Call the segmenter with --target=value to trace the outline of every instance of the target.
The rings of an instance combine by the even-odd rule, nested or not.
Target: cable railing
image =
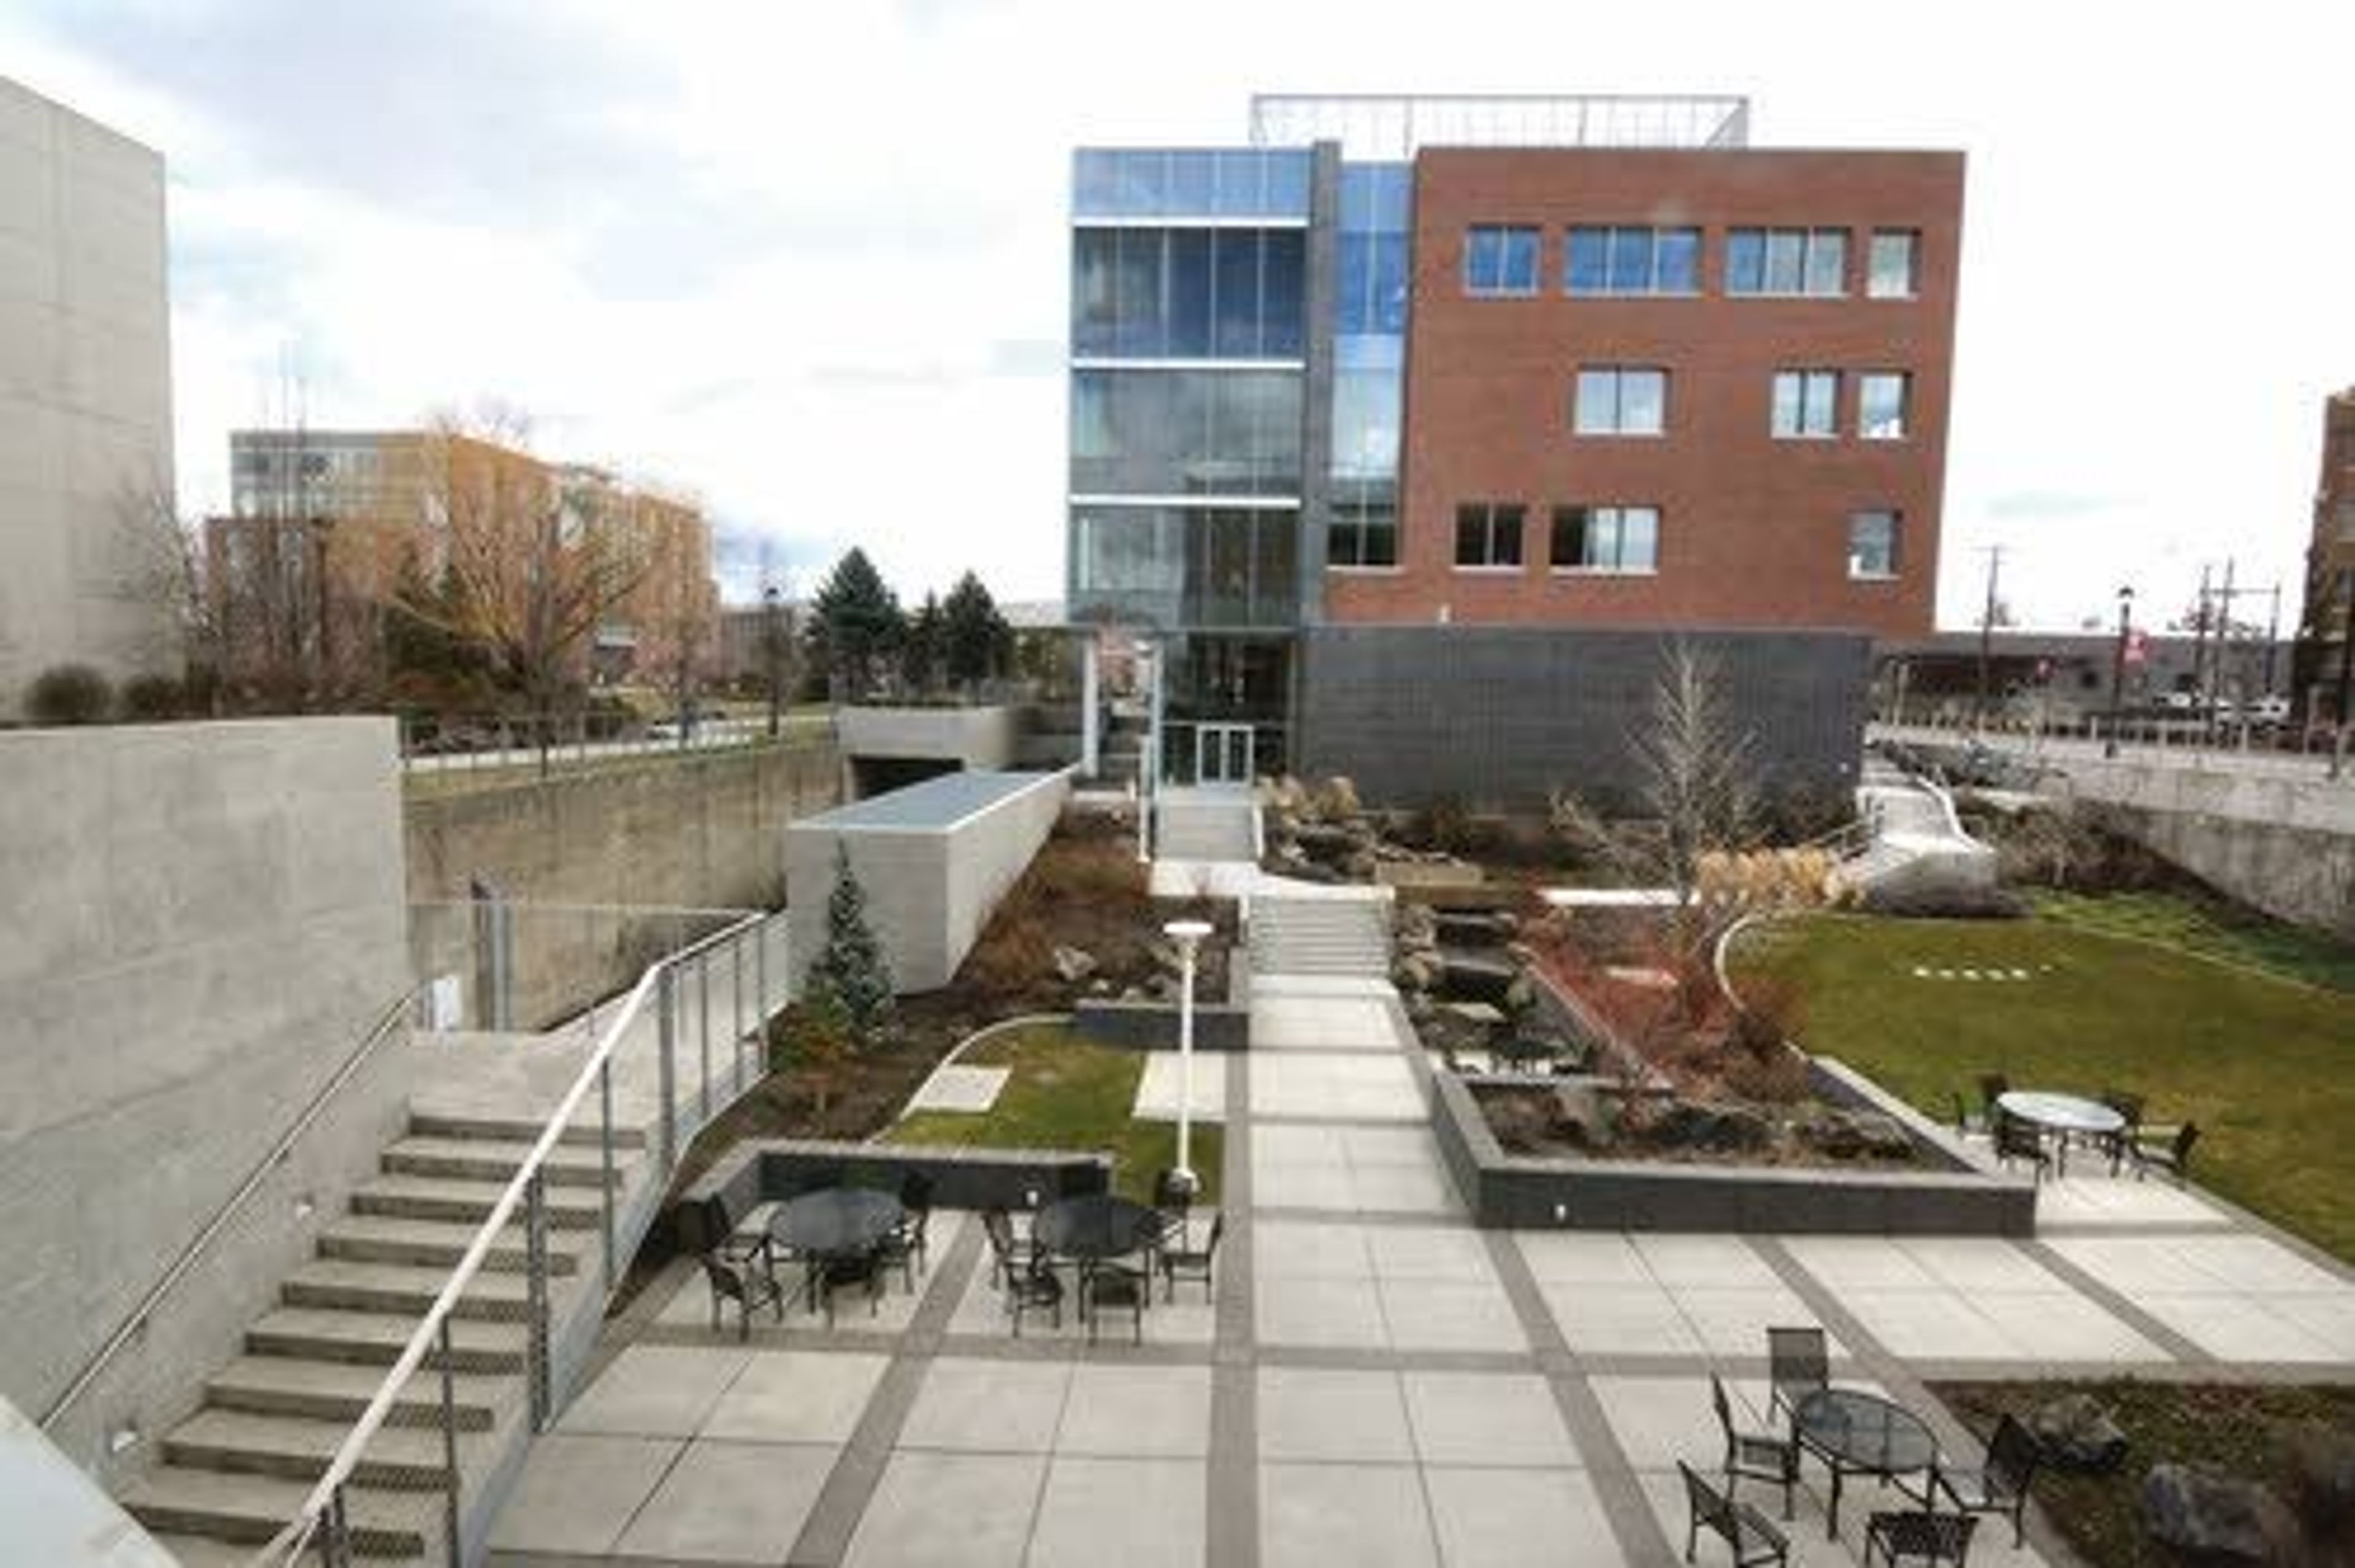
[[[600,1309],[623,1275],[623,1266],[687,1140],[761,1076],[766,1019],[786,993],[781,912],[745,917],[650,964],[623,997],[596,1010],[594,1044],[537,1132],[445,1279],[297,1509],[251,1560],[255,1568],[285,1568],[312,1555],[326,1568],[345,1568],[357,1551],[463,1564],[468,1535],[463,1484],[464,1454],[515,1413],[471,1374],[522,1371],[529,1433],[550,1423],[567,1346],[558,1340],[583,1320],[577,1309],[559,1322],[558,1279],[573,1279],[566,1308],[576,1309],[593,1285]],[[650,1179],[624,1196],[621,1162],[628,1147],[651,1155]],[[587,1245],[568,1249],[563,1242],[586,1232]],[[412,1381],[430,1371],[433,1382],[412,1390]],[[582,1267],[592,1251],[598,1261],[593,1277]]]

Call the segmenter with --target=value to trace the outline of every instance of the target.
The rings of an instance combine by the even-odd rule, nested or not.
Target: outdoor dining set
[[[1001,1292],[1018,1338],[1027,1312],[1046,1311],[1060,1328],[1063,1304],[1070,1298],[1092,1343],[1107,1309],[1128,1314],[1133,1339],[1141,1344],[1155,1277],[1162,1280],[1165,1300],[1173,1299],[1180,1283],[1199,1284],[1209,1299],[1216,1253],[1224,1233],[1224,1214],[1214,1214],[1199,1247],[1195,1244],[1190,1188],[1166,1170],[1155,1181],[1155,1201],[1150,1207],[1106,1192],[1069,1197],[1038,1209],[1024,1236],[1007,1209],[985,1209],[981,1217],[992,1251],[993,1279]]]
[[[1985,1132],[2002,1164],[2027,1163],[2039,1181],[2047,1174],[2064,1176],[2073,1147],[2106,1159],[2113,1177],[2130,1169],[2138,1179],[2155,1169],[2181,1181],[2187,1179],[2192,1148],[2201,1135],[2196,1122],[2164,1127],[2145,1122],[2145,1098],[2128,1091],[2106,1088],[2097,1096],[2013,1088],[2003,1074],[1990,1073],[1980,1075],[1981,1112],[1975,1117],[1959,1092],[1955,1096],[1955,1130],[1965,1136]]]
[[[1737,1568],[1789,1562],[1788,1534],[1756,1507],[1734,1499],[1735,1483],[1744,1478],[1772,1483],[1782,1489],[1782,1520],[1790,1521],[1803,1456],[1816,1458],[1828,1471],[1827,1538],[1836,1537],[1845,1479],[1860,1475],[1896,1488],[1913,1507],[1871,1512],[1864,1531],[1863,1562],[1870,1566],[1877,1553],[1893,1568],[1901,1557],[1963,1566],[1981,1515],[2009,1517],[2018,1546],[2024,1539],[2024,1511],[2041,1451],[2034,1437],[2009,1413],[2000,1418],[1978,1463],[1960,1466],[1944,1456],[1927,1423],[1899,1403],[1869,1391],[1832,1383],[1825,1335],[1819,1327],[1769,1328],[1769,1412],[1787,1424],[1777,1430],[1748,1430],[1737,1424],[1724,1383],[1712,1372],[1710,1395],[1724,1440],[1721,1488],[1679,1460],[1691,1515],[1685,1554],[1690,1562],[1703,1529],[1726,1541]]]

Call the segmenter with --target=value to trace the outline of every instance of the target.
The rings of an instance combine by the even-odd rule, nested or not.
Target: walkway
[[[749,1347],[710,1330],[702,1281],[674,1267],[609,1331],[604,1371],[538,1448],[493,1538],[506,1563],[647,1560],[895,1568],[1119,1563],[1285,1568],[1371,1565],[1668,1564],[1680,1559],[1686,1516],[1673,1463],[1720,1456],[1706,1375],[1724,1374],[1752,1422],[1764,1421],[1764,1328],[1814,1321],[1831,1334],[1839,1380],[1881,1388],[1930,1415],[1951,1453],[1977,1449],[1930,1401],[1925,1379],[2085,1373],[2355,1380],[2355,1284],[2345,1271],[2174,1188],[2088,1176],[2049,1186],[2037,1241],[1477,1232],[1466,1223],[1424,1120],[1428,1070],[1391,988],[1380,979],[1273,974],[1255,980],[1252,1052],[1230,1063],[1222,1193],[1229,1222],[1214,1298],[1154,1307],[1142,1348],[1033,1322],[1013,1339],[988,1281],[978,1225],[936,1215],[933,1265],[918,1294],[891,1293],[871,1318],[853,1306],[831,1332],[803,1318],[756,1327]],[[1813,1465],[1792,1535],[1802,1564],[1852,1565],[1870,1492],[1859,1493],[1828,1542]],[[2025,1552],[1990,1527],[1973,1550],[1980,1568],[2062,1562],[2040,1524]]]

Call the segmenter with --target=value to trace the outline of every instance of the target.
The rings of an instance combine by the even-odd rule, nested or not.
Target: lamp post
[[[2130,613],[2134,592],[2129,584],[2117,590],[2118,627],[2113,662],[2113,677],[2109,721],[2105,733],[2104,753],[2107,759],[2118,756],[2117,732],[2122,720],[2124,676],[2130,630]]]
[[[1193,1079],[1194,987],[1198,947],[1212,930],[1209,923],[1199,920],[1180,920],[1165,923],[1164,933],[1178,944],[1181,966],[1178,1125],[1176,1166],[1172,1179],[1189,1197],[1200,1188],[1190,1164],[1190,1133]]]
[[[763,588],[763,635],[768,698],[767,735],[773,741],[780,736],[782,709],[782,669],[783,645],[781,623],[782,595],[778,586],[773,582]]]

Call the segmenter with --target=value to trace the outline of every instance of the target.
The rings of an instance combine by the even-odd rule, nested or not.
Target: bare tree
[[[1744,848],[1755,829],[1761,801],[1753,738],[1737,726],[1723,696],[1721,669],[1679,637],[1665,649],[1645,725],[1625,737],[1628,752],[1636,769],[1637,795],[1660,833],[1659,868],[1682,905],[1695,902],[1703,854]]]
[[[181,516],[170,486],[159,474],[124,483],[117,494],[113,508],[126,571],[121,591],[150,611],[156,643],[141,650],[142,656],[160,667],[177,662],[190,688],[214,688],[221,666],[223,637],[218,606],[206,577],[204,532],[200,525]]]

